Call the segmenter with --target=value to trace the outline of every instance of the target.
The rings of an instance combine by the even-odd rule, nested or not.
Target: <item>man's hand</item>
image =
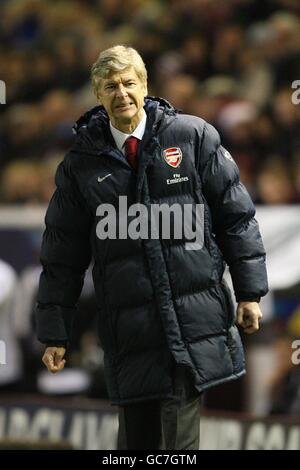
[[[241,326],[245,332],[249,334],[253,333],[259,329],[259,322],[262,318],[262,314],[258,303],[249,301],[243,301],[239,303],[237,309],[237,324]]]
[[[64,347],[47,347],[43,356],[42,360],[43,362],[46,366],[49,372],[54,373],[61,371],[64,367],[66,362],[63,358],[65,354],[66,350]]]

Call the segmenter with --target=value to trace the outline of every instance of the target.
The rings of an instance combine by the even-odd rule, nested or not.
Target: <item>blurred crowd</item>
[[[47,203],[54,189],[53,176],[58,163],[73,142],[72,126],[82,113],[97,104],[90,87],[90,68],[101,50],[118,43],[131,45],[139,50],[145,61],[149,74],[149,94],[163,96],[183,112],[198,115],[216,126],[221,135],[225,147],[229,150],[240,167],[241,177],[257,204],[288,204],[300,202],[300,105],[292,101],[293,82],[300,78],[300,1],[293,0],[225,0],[125,0],[2,0],[0,7],[0,79],[6,83],[6,104],[0,104],[0,203]]]

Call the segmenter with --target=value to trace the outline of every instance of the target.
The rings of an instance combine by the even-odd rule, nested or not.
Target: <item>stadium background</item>
[[[89,81],[90,67],[101,50],[118,43],[131,45],[139,50],[145,61],[149,74],[149,94],[163,96],[184,112],[200,116],[216,126],[224,144],[239,165],[241,176],[258,208],[257,217],[261,225],[268,254],[268,267],[271,291],[262,303],[265,318],[261,330],[253,337],[243,337],[247,353],[248,374],[243,380],[220,387],[208,393],[205,402],[206,417],[202,424],[203,448],[300,448],[300,367],[292,363],[293,341],[300,337],[300,106],[294,82],[300,79],[300,4],[298,0],[226,0],[87,0],[2,0],[0,6],[0,79],[6,86],[6,98],[0,97],[0,437],[0,446],[26,446],[31,438],[36,447],[50,445],[60,428],[61,445],[85,448],[111,448],[115,445],[116,423],[115,410],[108,406],[103,373],[103,357],[94,334],[94,300],[89,272],[80,302],[73,345],[68,355],[68,368],[59,376],[47,376],[40,361],[43,348],[35,339],[32,314],[40,268],[38,259],[45,208],[54,190],[54,171],[73,141],[72,126],[80,115],[95,104]]]

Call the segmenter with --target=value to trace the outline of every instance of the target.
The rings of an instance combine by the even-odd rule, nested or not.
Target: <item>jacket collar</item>
[[[117,149],[109,127],[109,118],[105,110],[102,106],[96,106],[80,117],[73,127],[73,131],[77,136],[74,144],[71,150],[95,154],[110,153]],[[175,118],[178,111],[168,102],[162,98],[147,96],[145,100],[144,108],[147,114],[147,124],[142,143],[144,149],[151,138],[158,134],[169,125],[171,121]]]

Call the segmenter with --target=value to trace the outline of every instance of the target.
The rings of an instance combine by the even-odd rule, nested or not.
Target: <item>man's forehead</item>
[[[139,78],[134,68],[132,67],[129,68],[123,71],[111,71],[108,76],[104,79],[104,82],[113,81],[125,80],[132,79],[138,79],[139,81]]]

